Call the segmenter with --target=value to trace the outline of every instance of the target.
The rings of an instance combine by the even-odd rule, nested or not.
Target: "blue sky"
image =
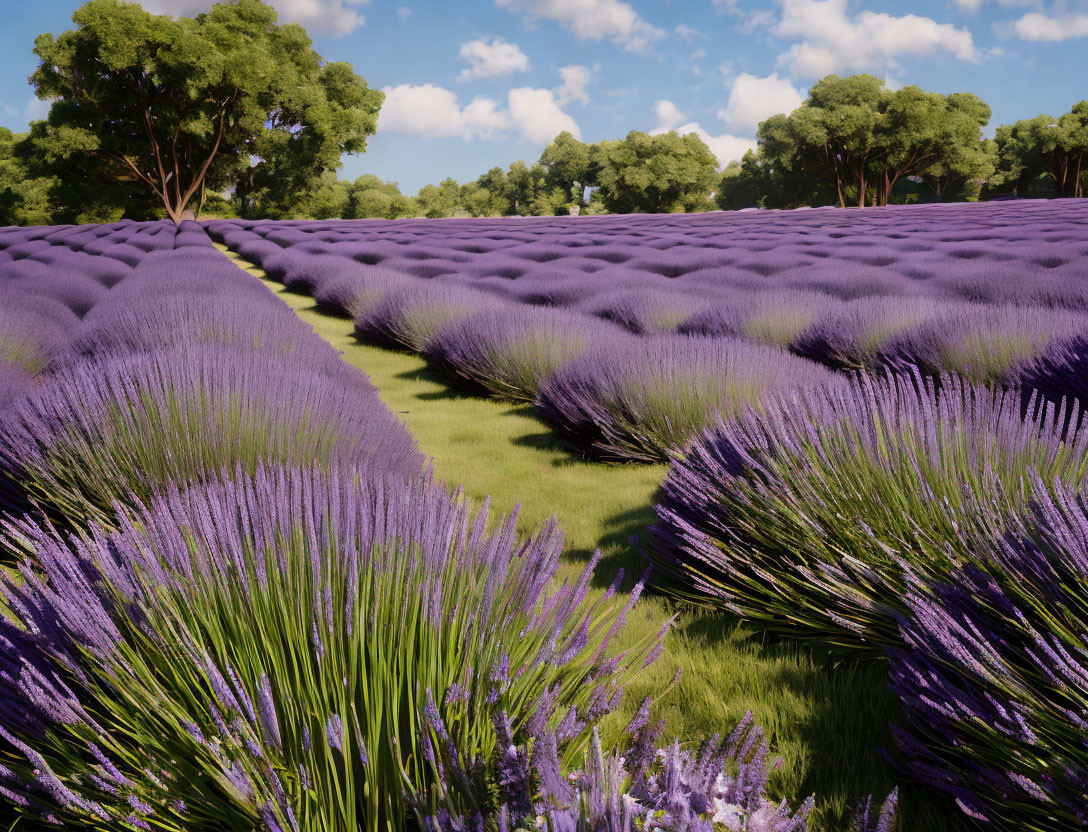
[[[589,141],[621,137],[632,129],[697,131],[705,138],[724,164],[752,145],[758,120],[797,105],[813,81],[828,73],[872,72],[894,86],[913,84],[940,92],[971,91],[993,107],[990,134],[996,125],[1045,112],[1057,116],[1088,95],[1088,0],[539,0],[272,0],[283,19],[304,23],[325,59],[349,61],[370,84],[388,92],[378,131],[365,155],[346,157],[342,177],[370,173],[398,182],[407,194],[449,175],[466,182],[492,166],[536,159],[545,143],[564,128]],[[48,108],[34,100],[25,79],[34,69],[33,40],[38,33],[68,29],[77,0],[7,1],[0,36],[0,124],[19,131]],[[154,12],[191,15],[209,7],[211,0],[141,0]]]

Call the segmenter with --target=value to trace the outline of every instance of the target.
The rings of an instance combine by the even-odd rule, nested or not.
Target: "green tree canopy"
[[[400,217],[413,216],[414,207],[410,198],[402,194],[396,182],[386,182],[371,174],[364,174],[356,179],[348,188],[348,203],[346,211],[342,216],[353,219],[374,218],[394,219]]]
[[[1085,163],[1088,156],[1088,100],[1074,104],[1070,112],[1056,119],[1049,115],[1042,115],[999,127],[995,136],[997,163],[997,171],[993,179],[993,186],[1008,188],[1016,195],[1026,195],[1033,182],[1046,175],[1051,176],[1057,191],[1068,196],[1083,196],[1085,187],[1083,179],[1088,167]]]
[[[676,212],[706,210],[711,207],[710,194],[718,179],[717,160],[704,141],[695,134],[679,135],[674,131],[656,136],[633,130],[621,141],[605,141],[594,147],[593,163],[598,169],[597,181],[600,199],[608,210],[615,213],[652,212]]]
[[[194,19],[152,15],[137,5],[116,0],[91,0],[72,15],[77,27],[58,36],[40,35],[34,49],[41,62],[30,80],[40,98],[54,101],[47,120],[33,124],[27,156],[35,160],[40,172],[91,191],[106,186],[131,205],[147,210],[156,205],[176,222],[206,187],[215,191],[237,185],[244,206],[260,197],[269,202],[286,202],[338,165],[342,153],[361,152],[374,129],[383,94],[370,88],[344,63],[323,64],[302,27],[276,24],[276,11],[259,0],[236,0],[220,3]]]
[[[842,78],[831,74],[815,84],[803,105],[789,114],[776,115],[761,123],[758,130],[760,159],[779,177],[819,180],[833,188],[838,204],[888,204],[898,183],[907,178],[927,183],[938,197],[954,187],[986,178],[992,168],[991,157],[980,133],[990,117],[990,108],[976,96],[965,93],[942,95],[910,86],[895,91],[887,90],[883,81],[868,74]],[[814,183],[807,190],[814,195],[823,190]]]
[[[429,218],[444,218],[453,217],[461,206],[461,187],[454,178],[446,178],[438,186],[428,185],[420,189],[417,198],[417,208],[421,216]]]
[[[0,226],[13,225],[50,225],[52,214],[49,198],[50,180],[33,178],[28,174],[24,161],[15,154],[17,143],[24,137],[0,126]]]

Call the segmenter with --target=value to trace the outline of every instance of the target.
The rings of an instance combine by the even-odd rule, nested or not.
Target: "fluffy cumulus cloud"
[[[628,3],[617,0],[495,0],[499,7],[527,15],[531,19],[551,20],[568,29],[581,39],[608,40],[630,51],[644,51],[655,41],[667,35],[663,30],[650,24]]]
[[[357,8],[368,4],[370,0],[266,0],[277,10],[280,23],[298,23],[314,34],[346,35],[364,24],[366,18]],[[178,16],[188,16],[209,10],[216,0],[139,0],[145,9],[154,13]]]
[[[570,132],[575,138],[581,139],[580,128],[573,118],[562,110],[554,91],[547,89],[536,89],[527,87],[509,90],[508,95],[509,118],[512,125],[521,137],[535,144],[546,145],[557,135],[564,131]]]
[[[479,96],[463,106],[455,93],[448,89],[430,84],[415,85],[404,84],[383,89],[386,96],[380,112],[378,127],[379,132],[405,133],[431,138],[493,138],[509,128],[509,116],[494,99]]]
[[[668,100],[660,100],[655,103],[654,110],[658,125],[649,131],[653,136],[675,130],[680,135],[694,134],[699,136],[707,145],[717,158],[720,167],[724,167],[732,161],[741,159],[745,152],[756,147],[756,139],[724,133],[719,135],[713,135],[696,121],[686,121],[687,117],[674,103]]]
[[[1088,37],[1088,14],[1074,13],[1052,16],[1039,12],[1030,12],[1014,21],[1011,28],[1014,35],[1023,40],[1039,42],[1058,42],[1066,40]]]
[[[734,79],[727,105],[718,111],[718,115],[729,130],[747,135],[754,135],[760,122],[773,115],[780,113],[788,113],[800,106],[806,96],[788,80],[779,77],[777,73],[764,77],[759,77],[746,73],[741,73]]]
[[[528,70],[530,66],[529,58],[516,44],[508,42],[500,38],[489,40],[475,40],[464,43],[460,46],[459,57],[470,65],[460,73],[459,80],[464,81],[479,78],[491,78]]]
[[[864,10],[852,16],[848,13],[847,0],[781,0],[782,16],[771,31],[782,39],[796,41],[779,60],[795,75],[806,78],[818,78],[833,72],[880,71],[895,67],[899,58],[948,54],[961,60],[976,62],[982,58],[969,30],[914,14],[898,16]]]
[[[508,93],[505,107],[496,99],[479,95],[464,105],[453,90],[431,84],[384,87],[386,98],[379,115],[378,132],[409,134],[429,138],[493,139],[514,133],[535,144],[546,145],[560,132],[567,131],[580,139],[581,133],[577,122],[563,110],[555,90],[527,87],[511,89]]]
[[[561,83],[555,90],[558,103],[562,105],[571,102],[577,102],[584,105],[591,101],[587,89],[592,77],[590,69],[583,65],[567,65],[559,69]]]

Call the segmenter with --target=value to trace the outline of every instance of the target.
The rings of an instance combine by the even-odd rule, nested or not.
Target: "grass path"
[[[820,798],[812,832],[841,830],[859,797],[872,793],[881,800],[895,781],[877,748],[893,746],[888,724],[895,716],[895,704],[885,689],[885,668],[879,665],[833,667],[794,644],[764,644],[761,634],[722,617],[684,612],[668,639],[664,656],[629,687],[620,719],[625,722],[644,696],[658,696],[681,667],[680,682],[657,703],[656,712],[667,721],[666,736],[691,743],[716,732],[728,732],[749,708],[767,732],[784,765],[773,776],[774,791],[796,803],[813,792]],[[640,551],[665,466],[607,465],[577,458],[555,442],[553,434],[534,416],[532,408],[462,395],[452,390],[417,357],[356,342],[350,321],[320,312],[310,297],[291,293],[219,246],[242,267],[262,280],[353,365],[367,372],[386,404],[404,419],[441,480],[462,486],[469,497],[478,500],[490,495],[492,509],[506,513],[518,505],[521,528],[532,529],[554,514],[567,535],[566,559],[572,572],[598,548],[602,551],[600,583],[609,583],[619,567],[626,567],[628,576],[642,572]],[[958,817],[928,791],[903,791],[904,831],[931,832],[959,829]],[[638,634],[659,629],[675,611],[662,599],[644,598],[630,627]]]

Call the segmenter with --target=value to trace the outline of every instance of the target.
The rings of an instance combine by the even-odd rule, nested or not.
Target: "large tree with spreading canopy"
[[[277,25],[275,10],[259,0],[229,0],[192,19],[152,15],[136,4],[112,0],[91,0],[72,15],[76,27],[57,36],[41,34],[34,50],[41,62],[30,79],[39,98],[53,102],[47,120],[33,123],[25,154],[41,175],[54,175],[69,191],[81,187],[91,194],[109,192],[134,215],[163,211],[177,222],[207,190],[237,189],[243,200],[268,190],[283,199],[339,167],[341,154],[362,152],[375,128],[383,93],[372,89],[344,63],[324,63],[304,30],[296,25]]]

